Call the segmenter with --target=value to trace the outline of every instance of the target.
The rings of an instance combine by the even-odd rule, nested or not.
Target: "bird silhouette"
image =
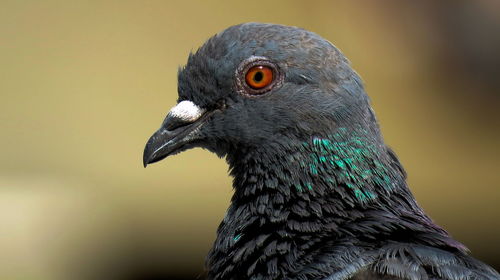
[[[186,66],[178,70],[178,103],[168,114],[159,130],[149,139],[144,151],[144,166],[193,147],[201,147],[227,159],[232,177],[234,192],[229,208],[217,231],[217,237],[206,261],[208,279],[260,279],[322,279],[326,280],[349,279],[448,279],[500,279],[495,270],[468,255],[467,249],[431,220],[417,204],[407,185],[405,172],[396,155],[384,142],[373,110],[360,78],[340,51],[328,41],[313,33],[299,28],[272,24],[248,23],[230,27],[212,37],[195,53],[189,56]]]

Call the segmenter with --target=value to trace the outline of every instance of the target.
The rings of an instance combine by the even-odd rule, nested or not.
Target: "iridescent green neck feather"
[[[403,174],[399,174],[389,170],[389,164],[386,158],[380,153],[385,153],[386,147],[371,137],[374,137],[370,132],[359,126],[349,129],[344,127],[338,128],[336,133],[323,137],[312,137],[311,140],[303,143],[304,152],[308,153],[309,157],[307,160],[300,162],[301,167],[307,169],[311,179],[312,180],[302,185],[296,185],[297,190],[302,191],[313,190],[315,183],[325,183],[331,187],[338,188],[339,192],[352,195],[360,202],[364,203],[376,198],[380,192],[390,193],[403,179]]]

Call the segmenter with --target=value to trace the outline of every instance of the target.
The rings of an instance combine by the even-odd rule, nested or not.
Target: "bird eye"
[[[255,56],[251,56],[251,57],[241,62],[236,71],[235,79],[236,85],[236,90],[241,94],[248,96],[258,96],[270,91],[282,85],[284,77],[277,64],[265,57]]]
[[[255,89],[260,89],[264,88],[272,83],[274,76],[273,71],[270,67],[262,65],[252,66],[247,72],[246,71],[245,78],[246,83],[250,88]]]

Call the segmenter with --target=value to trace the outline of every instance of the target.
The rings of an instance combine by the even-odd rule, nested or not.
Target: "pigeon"
[[[384,143],[377,120],[361,80],[344,55],[331,43],[318,35],[300,28],[273,24],[246,23],[230,27],[207,40],[196,52],[189,55],[187,64],[178,71],[178,103],[169,111],[160,128],[151,136],[145,147],[143,160],[144,166],[191,148],[200,147],[226,159],[233,181],[234,193],[229,207],[217,231],[217,237],[206,259],[206,278],[213,280],[256,280],[289,279],[311,280],[378,279],[394,280],[441,279],[451,280],[476,279],[500,279],[500,275],[493,268],[470,256],[466,247],[454,239],[426,215],[409,190],[404,169],[393,150]]]

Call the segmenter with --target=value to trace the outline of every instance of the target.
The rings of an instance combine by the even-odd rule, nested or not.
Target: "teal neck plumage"
[[[323,182],[333,188],[337,188],[340,193],[353,195],[358,202],[365,203],[376,198],[380,192],[390,193],[404,178],[402,173],[390,170],[391,163],[387,157],[385,145],[373,138],[373,133],[360,126],[352,128],[339,127],[336,132],[325,137],[313,137],[308,141],[303,143],[303,152],[310,156],[299,164],[309,173],[311,180],[295,186],[298,191],[310,191],[314,189],[315,183]]]
[[[228,157],[235,190],[231,205],[217,232],[217,238],[208,258],[209,279],[230,279],[234,275],[261,275],[260,279],[287,279],[286,273],[299,270],[313,260],[297,253],[325,246],[336,246],[347,240],[351,244],[370,242],[391,238],[393,229],[402,229],[399,218],[403,221],[417,216],[416,229],[410,228],[405,234],[432,231],[439,232],[416,204],[406,186],[404,172],[393,153],[383,143],[377,125],[360,125],[348,127],[337,127],[334,131],[300,136],[294,140],[284,136],[273,138],[268,145],[253,146],[247,150],[237,149],[238,153]],[[310,253],[321,255],[321,250]],[[266,265],[273,264],[271,269]]]

